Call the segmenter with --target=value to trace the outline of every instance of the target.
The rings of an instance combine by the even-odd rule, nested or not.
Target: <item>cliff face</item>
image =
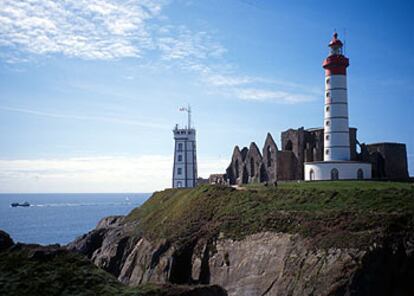
[[[302,190],[298,194],[307,196],[300,207],[293,210],[286,206],[290,198],[298,199],[291,189],[249,189],[242,193],[226,188],[205,187],[194,190],[180,191],[172,190],[157,194],[141,207],[125,217],[110,217],[101,221],[97,228],[70,244],[68,248],[86,254],[94,263],[115,275],[121,282],[134,286],[146,283],[211,284],[221,286],[231,295],[414,295],[414,271],[413,192],[412,188],[399,192],[375,191],[376,198],[387,200],[393,195],[392,205],[389,201],[379,206],[371,203],[363,208],[359,203],[357,212],[349,205],[355,202],[351,195],[341,206],[335,202],[341,198],[341,192],[317,192],[318,199]],[[321,208],[311,208],[309,201],[321,203],[320,196],[325,196]],[[337,204],[327,211],[326,200]],[[278,202],[277,198],[284,198],[282,207]],[[257,215],[250,216],[252,208]],[[344,194],[353,195],[348,189]],[[179,205],[191,210],[186,212]],[[360,196],[364,196],[363,192],[358,191]],[[235,211],[230,211],[228,205]]]
[[[0,295],[5,296],[36,295],[57,295],[87,295],[146,296],[227,296],[226,292],[218,286],[193,286],[189,287],[172,285],[144,285],[136,288],[123,285],[108,273],[98,268],[83,256],[69,251],[57,245],[43,246],[37,245],[15,244],[8,234],[0,230]]]

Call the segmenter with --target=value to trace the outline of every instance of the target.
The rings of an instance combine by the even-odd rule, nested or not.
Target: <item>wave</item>
[[[129,205],[133,205],[133,203],[131,202],[109,202],[105,203],[56,203],[36,204],[31,204],[30,207],[67,207],[86,206],[112,206]]]

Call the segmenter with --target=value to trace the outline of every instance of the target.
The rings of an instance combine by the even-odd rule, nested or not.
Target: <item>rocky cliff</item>
[[[202,186],[195,189],[173,189],[155,193],[146,203],[126,216],[109,217],[102,220],[94,230],[71,243],[67,248],[85,254],[97,265],[113,274],[122,282],[135,287],[144,283],[201,284],[213,284],[224,288],[231,295],[414,295],[414,186],[409,184],[364,182],[329,182],[308,184],[289,184],[277,187],[252,186],[237,190],[228,187]]]
[[[14,243],[8,234],[0,230],[0,296],[20,296],[24,295],[39,296],[81,295],[130,296],[223,296],[227,295],[223,289],[217,286],[193,286],[159,285],[146,284],[136,288],[124,285],[111,275],[92,264],[86,257],[69,251],[57,245],[44,246],[29,244]]]

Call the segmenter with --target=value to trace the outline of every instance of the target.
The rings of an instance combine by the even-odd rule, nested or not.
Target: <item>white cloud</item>
[[[167,124],[163,124],[158,122],[150,121],[143,119],[139,120],[135,119],[128,119],[121,115],[117,116],[108,116],[86,115],[77,115],[64,113],[48,112],[41,111],[23,108],[18,108],[6,106],[0,106],[0,110],[15,112],[37,116],[61,119],[69,119],[87,121],[92,121],[105,122],[117,124],[139,126],[137,127],[147,128],[168,129],[171,127]]]
[[[205,80],[209,83],[214,86],[225,87],[230,87],[248,84],[253,83],[256,79],[250,77],[244,76],[238,76],[221,74],[215,73],[217,74],[212,74],[206,75]]]
[[[171,186],[172,164],[172,156],[160,155],[142,155],[127,157],[118,156],[86,157],[51,159],[32,159],[0,160],[0,192],[6,192],[151,192]],[[199,175],[205,177],[212,173],[225,171],[228,161],[223,159],[205,158],[199,158]]]
[[[159,15],[162,7],[162,1],[137,0],[123,1],[100,0],[32,1],[3,0],[0,9],[0,45],[6,46],[36,54],[61,53],[68,56],[89,59],[108,59],[139,56],[142,50],[153,46],[147,22]]]
[[[306,102],[314,100],[314,96],[307,94],[291,92],[283,91],[262,89],[248,88],[243,88],[235,90],[236,94],[239,98],[243,100],[256,101],[269,101],[283,103],[295,103]]]
[[[76,0],[54,1],[43,0],[29,1],[3,0],[0,7],[0,47],[9,49],[0,53],[0,57],[11,63],[17,63],[30,60],[30,56],[23,53],[29,53],[41,55],[60,54],[71,57],[87,59],[109,60],[129,57],[153,59],[153,52],[157,61],[148,65],[178,68],[182,70],[196,73],[204,85],[210,88],[214,93],[233,97],[238,99],[261,102],[298,103],[314,100],[316,93],[313,88],[297,84],[241,74],[237,66],[227,63],[225,59],[226,48],[214,39],[212,34],[206,31],[192,31],[188,27],[171,25],[161,12],[169,0]]]

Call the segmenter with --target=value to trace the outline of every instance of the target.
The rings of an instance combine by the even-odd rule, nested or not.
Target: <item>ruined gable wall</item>
[[[267,180],[265,181],[271,182],[275,182],[277,179],[277,165],[278,167],[277,158],[278,148],[271,135],[269,133],[266,138],[265,143],[263,149],[263,160],[262,167],[266,170]]]
[[[257,146],[254,142],[252,142],[247,153],[245,161],[246,168],[248,175],[248,183],[254,183],[261,182],[263,177],[262,166],[262,156]]]

